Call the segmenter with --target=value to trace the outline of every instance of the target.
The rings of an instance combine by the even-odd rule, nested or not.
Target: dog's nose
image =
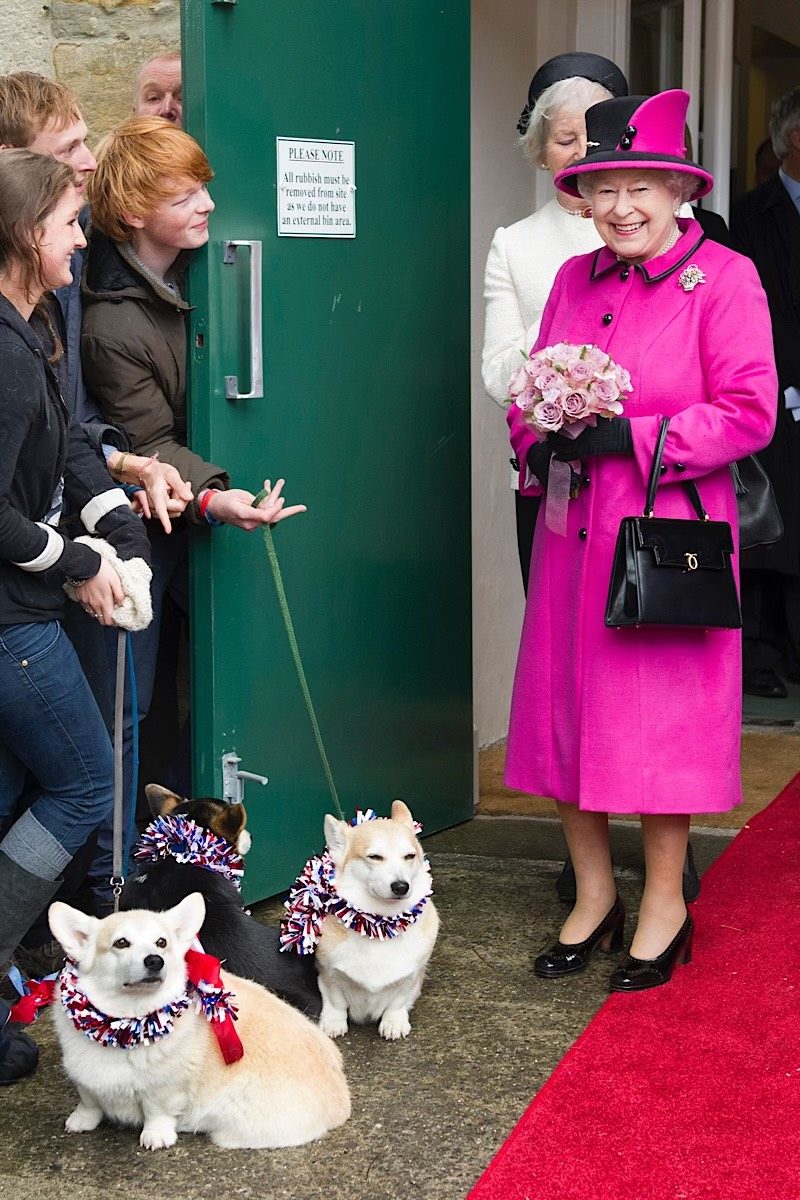
[[[401,880],[396,880],[391,883],[391,889],[394,895],[398,897],[405,896],[409,890],[409,883]]]
[[[149,954],[144,959],[144,966],[149,973],[156,974],[160,972],[164,965],[164,960],[160,955],[154,954]]]

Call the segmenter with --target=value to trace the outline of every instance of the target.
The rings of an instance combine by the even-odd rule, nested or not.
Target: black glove
[[[534,443],[528,451],[526,459],[528,467],[546,492],[551,461],[554,452],[547,439],[546,441]]]
[[[599,418],[595,427],[588,427],[573,439],[558,433],[549,433],[545,442],[558,459],[565,461],[606,454],[632,455],[633,451],[630,420],[623,417]]]
[[[151,554],[149,538],[143,521],[130,508],[120,506],[111,510],[96,522],[96,532],[118,551],[119,558],[125,561],[134,558],[141,558],[151,566]]]

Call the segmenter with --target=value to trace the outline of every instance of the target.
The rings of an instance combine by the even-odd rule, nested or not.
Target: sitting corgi
[[[282,928],[282,949],[314,954],[323,1002],[319,1028],[333,1038],[347,1033],[348,1017],[358,1023],[378,1021],[380,1036],[392,1040],[406,1037],[410,1031],[409,1012],[421,992],[424,976],[438,934],[439,918],[431,898],[430,869],[417,836],[418,828],[407,806],[397,799],[392,805],[391,818],[376,818],[373,813],[360,814],[354,827],[327,814],[324,823],[327,851],[309,862],[291,891]]]
[[[141,1129],[140,1145],[153,1150],[175,1144],[179,1132],[206,1133],[217,1146],[232,1148],[273,1148],[303,1144],[342,1124],[350,1116],[350,1098],[339,1052],[312,1022],[255,983],[219,972],[217,961],[190,949],[205,917],[203,897],[195,892],[163,914],[134,909],[98,920],[57,901],[48,911],[51,930],[69,958],[56,988],[54,1016],[66,1073],[76,1086],[81,1100],[65,1122],[68,1133],[93,1131],[104,1118]]]
[[[280,954],[278,932],[250,916],[243,907],[239,887],[243,872],[242,856],[250,849],[250,836],[246,829],[246,812],[243,804],[228,804],[212,798],[186,800],[160,785],[148,784],[145,790],[154,820],[141,836],[135,852],[131,872],[123,890],[120,903],[121,910],[145,908],[159,912],[173,907],[194,891],[203,894],[207,913],[199,937],[204,950],[223,961],[228,971],[261,984],[314,1020],[321,1012],[321,998],[312,961]]]

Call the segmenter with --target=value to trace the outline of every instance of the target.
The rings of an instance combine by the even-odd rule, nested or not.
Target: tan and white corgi
[[[339,1052],[310,1020],[254,982],[223,973],[219,978],[239,1013],[233,1027],[245,1051],[240,1059],[226,1064],[210,1021],[196,1009],[187,974],[186,956],[205,918],[204,898],[195,892],[164,913],[133,909],[98,920],[58,902],[50,906],[50,928],[71,961],[59,982],[54,1011],[65,1071],[78,1090],[80,1101],[65,1123],[68,1132],[90,1132],[105,1118],[141,1129],[140,1144],[149,1149],[172,1146],[181,1132],[206,1133],[217,1146],[232,1148],[271,1148],[303,1144],[342,1124],[350,1116],[350,1098]],[[106,1028],[102,1017],[114,1018],[120,1024]],[[170,1025],[163,1037],[157,1030]]]
[[[392,803],[391,817],[365,820],[354,827],[327,814],[324,826],[327,847],[335,869],[335,889],[342,901],[360,913],[388,919],[382,928],[396,931],[386,936],[369,936],[334,915],[327,915],[322,924],[315,957],[323,1002],[319,1027],[332,1038],[347,1033],[348,1018],[357,1023],[379,1022],[379,1035],[392,1040],[406,1037],[411,1029],[409,1013],[420,994],[425,974],[438,934],[439,918],[432,900],[430,870],[417,836],[414,820],[407,806],[399,800]]]

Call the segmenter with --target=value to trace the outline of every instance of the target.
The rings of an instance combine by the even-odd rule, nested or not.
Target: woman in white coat
[[[537,338],[540,318],[557,272],[566,259],[597,249],[602,244],[585,200],[575,200],[553,189],[553,197],[536,212],[508,227],[496,230],[486,264],[485,283],[486,320],[482,364],[483,383],[490,397],[504,407],[508,400],[508,381]],[[595,102],[629,94],[626,78],[613,62],[596,54],[576,52],[558,55],[544,63],[532,77],[526,105],[517,124],[523,151],[534,164],[553,175],[586,154],[585,110]],[[516,492],[517,535],[523,580],[526,591],[533,533],[540,498],[521,496]]]

